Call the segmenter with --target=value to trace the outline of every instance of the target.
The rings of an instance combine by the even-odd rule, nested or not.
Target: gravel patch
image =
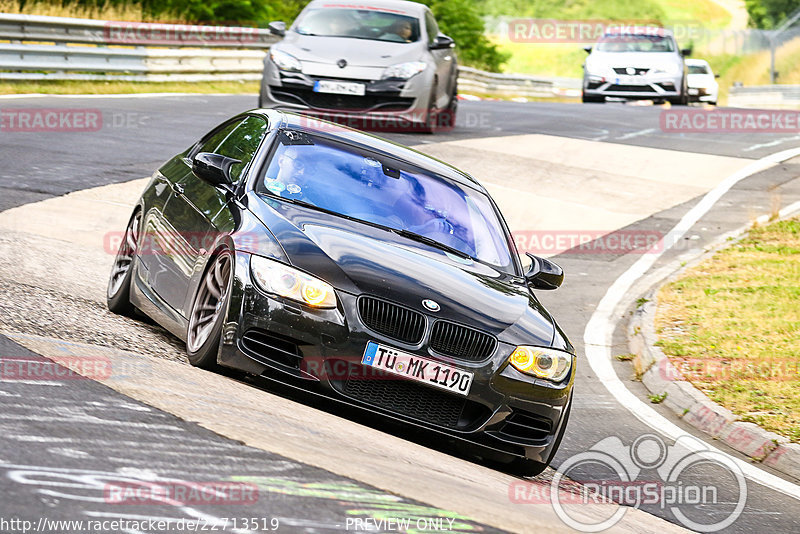
[[[110,313],[104,305],[94,301],[35,286],[6,281],[0,293],[0,328],[4,331],[23,334],[44,335],[65,341],[90,344],[144,354],[169,360],[187,363],[184,343],[159,326],[144,318],[134,319]]]

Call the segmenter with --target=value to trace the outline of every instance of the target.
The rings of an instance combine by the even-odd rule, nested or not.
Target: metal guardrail
[[[23,15],[0,13],[0,80],[104,80],[165,82],[170,81],[256,81],[261,79],[264,58],[270,45],[279,39],[267,30],[258,28],[140,23]],[[580,87],[580,80],[543,78],[531,76],[491,73],[467,67],[459,67],[459,91],[526,97],[551,97],[555,94],[563,95]]]
[[[766,85],[762,86],[752,86],[732,87],[729,92],[728,99],[728,105],[732,107],[774,109],[800,109],[800,85]]]
[[[0,39],[21,42],[56,43],[70,43],[94,45],[119,45],[161,47],[190,46],[225,48],[243,48],[266,49],[279,39],[266,29],[246,27],[208,26],[110,21],[57,17],[24,15],[0,13]]]

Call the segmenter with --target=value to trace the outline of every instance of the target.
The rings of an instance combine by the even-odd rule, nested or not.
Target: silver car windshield
[[[616,34],[615,34],[603,36],[598,42],[596,49],[603,52],[675,52],[675,46],[673,39],[667,36],[659,35]]]
[[[404,233],[411,233],[431,239],[466,256],[509,272],[514,271],[508,240],[495,210],[488,197],[481,192],[424,172],[393,168],[391,162],[381,161],[378,156],[359,152],[346,145],[335,144],[315,137],[312,144],[279,144],[271,159],[264,177],[257,189],[259,193],[271,195]]]
[[[294,31],[302,35],[353,38],[394,42],[417,42],[420,38],[420,27],[418,19],[414,17],[379,10],[361,9],[323,8],[309,10],[303,13],[293,26]]]

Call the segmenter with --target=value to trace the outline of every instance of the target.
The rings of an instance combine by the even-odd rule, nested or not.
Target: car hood
[[[308,62],[334,64],[341,59],[345,59],[351,67],[386,67],[400,63],[419,60],[422,56],[423,47],[421,42],[411,43],[403,43],[336,37],[309,36],[290,31],[282,41],[276,44],[274,48],[292,55],[302,62]]]
[[[718,84],[713,74],[687,74],[687,80],[689,87],[712,87]]]
[[[250,209],[268,226],[282,246],[290,262],[296,267],[325,280],[339,290],[356,295],[367,294],[393,301],[432,316],[470,325],[496,335],[502,341],[514,344],[526,343],[549,346],[554,338],[555,328],[551,317],[518,277],[503,273],[483,264],[462,259],[426,245],[417,243],[387,231],[306,208],[268,199],[262,200]],[[440,311],[434,315],[421,305],[424,299],[432,299],[440,305]]]
[[[587,63],[596,66],[621,67],[647,68],[652,69],[667,65],[677,64],[682,66],[682,61],[680,56],[675,53],[669,52],[649,52],[645,53],[639,52],[594,52],[587,57]]]

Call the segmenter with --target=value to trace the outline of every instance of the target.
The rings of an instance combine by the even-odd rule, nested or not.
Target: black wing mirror
[[[584,51],[588,54],[590,54],[592,51],[592,45],[585,45],[583,48]]]
[[[687,57],[691,55],[693,51],[693,49],[691,48],[684,48],[686,49],[681,49],[681,51],[680,52],[683,57]]]
[[[429,48],[433,50],[447,49],[455,47],[455,41],[447,35],[439,34],[430,45]]]
[[[273,35],[277,35],[283,37],[286,33],[286,26],[285,22],[281,21],[273,21],[268,24],[268,29]]]
[[[562,268],[555,263],[547,259],[539,257],[530,253],[525,253],[531,258],[532,262],[530,269],[525,275],[526,282],[534,288],[545,290],[553,290],[559,288],[563,282],[564,278],[564,273]]]
[[[222,187],[229,190],[232,183],[230,172],[232,165],[242,162],[241,161],[218,154],[202,152],[195,155],[192,161],[192,172],[199,178],[215,187]]]

